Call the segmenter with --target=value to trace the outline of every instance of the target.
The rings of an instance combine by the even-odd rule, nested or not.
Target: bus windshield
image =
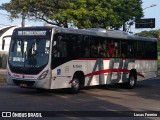
[[[22,69],[18,72],[23,72],[24,74],[24,70],[28,73],[29,71],[36,74],[46,66],[48,62],[49,56],[50,44],[50,40],[46,38],[32,37],[14,37],[11,41],[10,49],[9,54],[9,64],[11,68],[14,67],[10,70],[14,71],[13,69],[16,68],[16,69],[21,68],[23,68],[23,71]],[[34,71],[37,70],[39,71]]]

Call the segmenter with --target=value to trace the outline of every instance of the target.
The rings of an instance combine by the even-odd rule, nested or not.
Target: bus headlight
[[[38,80],[44,79],[47,75],[48,74],[48,70],[44,71],[38,78]]]

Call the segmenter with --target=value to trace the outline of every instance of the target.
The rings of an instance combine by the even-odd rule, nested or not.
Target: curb
[[[7,74],[7,70],[5,69],[0,69],[0,75],[6,75]]]
[[[7,71],[6,69],[0,69],[0,79],[2,78],[2,80],[0,80],[0,85],[1,86],[6,84]],[[4,79],[4,80],[3,81],[3,79]]]

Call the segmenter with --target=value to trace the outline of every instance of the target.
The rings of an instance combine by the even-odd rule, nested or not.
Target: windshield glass
[[[9,54],[9,65],[15,68],[31,69],[29,70],[34,71],[34,69],[42,69],[47,65],[49,57],[50,44],[50,40],[46,38],[30,37],[16,37],[12,39]],[[12,68],[11,70],[13,70]]]

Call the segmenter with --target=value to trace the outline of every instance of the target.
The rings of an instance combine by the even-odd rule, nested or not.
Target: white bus
[[[125,83],[128,88],[134,88],[137,81],[142,80],[148,79],[156,76],[157,72],[157,39],[152,38],[140,37],[128,34],[124,32],[120,31],[107,31],[100,29],[96,30],[96,29],[83,30],[62,28],[58,27],[28,27],[24,28],[18,28],[14,30],[13,34],[12,34],[7,67],[8,71],[8,76],[7,83],[11,85],[15,85],[26,88],[49,89],[70,88],[72,93],[78,93],[79,89],[83,87],[89,86],[102,85],[114,83]]]

